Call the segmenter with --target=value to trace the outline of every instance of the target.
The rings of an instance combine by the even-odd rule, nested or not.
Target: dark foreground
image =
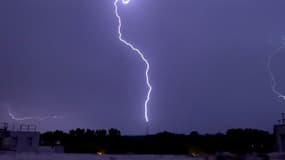
[[[64,146],[65,153],[96,153],[119,154],[162,154],[185,155],[190,155],[213,154],[224,152],[234,153],[242,155],[253,153],[266,153],[273,152],[274,146],[274,136],[268,132],[254,129],[230,129],[224,134],[220,133],[214,134],[206,134],[202,135],[197,132],[193,132],[187,135],[185,134],[177,134],[166,132],[159,133],[154,135],[140,136],[121,136],[120,131],[115,129],[105,130],[93,130],[75,129],[77,130],[72,130],[67,133],[60,131],[48,132],[41,135],[41,145],[50,145],[48,146],[60,145]]]
[[[262,157],[257,156],[253,155],[243,156],[245,157],[236,156],[233,154],[224,154],[228,156],[226,156],[222,159],[216,157],[211,155],[202,157],[194,157],[178,155],[124,155],[106,155],[84,154],[65,154],[43,153],[14,153],[10,152],[12,153],[0,153],[0,160],[284,160],[285,158],[285,154],[275,153],[268,154],[268,159],[265,159]]]

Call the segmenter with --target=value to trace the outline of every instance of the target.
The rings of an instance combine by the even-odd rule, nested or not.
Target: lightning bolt
[[[118,11],[118,2],[121,0],[114,0],[114,4],[115,14],[118,21],[118,37],[121,42],[127,46],[136,53],[138,54],[138,55],[145,64],[146,66],[145,72],[146,82],[148,89],[147,95],[144,103],[145,115],[145,121],[148,122],[149,122],[148,113],[148,105],[150,100],[150,96],[152,91],[152,87],[150,82],[149,79],[149,74],[150,66],[148,61],[145,57],[143,53],[137,48],[135,46],[124,39],[122,37],[122,31],[121,33],[122,23],[121,18]],[[131,1],[129,0],[122,0],[120,1],[124,4],[127,4]]]
[[[274,53],[269,56],[267,66],[268,70],[271,80],[271,88],[274,94],[275,94],[280,98],[282,98],[285,102],[285,95],[283,94],[279,91],[278,92],[276,79],[271,67],[272,58],[278,54],[279,54],[281,50],[285,48],[285,36],[280,37],[282,38],[282,46],[277,49],[276,50]]]
[[[64,118],[64,116],[60,116],[56,115],[52,116],[44,116],[28,117],[18,117],[13,114],[10,109],[9,107],[8,110],[8,115],[9,115],[11,119],[18,121],[34,120],[43,121],[43,120],[52,119],[60,119]]]

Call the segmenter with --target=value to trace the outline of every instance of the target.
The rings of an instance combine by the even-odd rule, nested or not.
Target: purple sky
[[[268,57],[281,43],[281,36],[285,34],[285,0],[234,0],[132,0],[130,4],[125,6],[120,5],[119,10],[122,17],[123,27],[122,31],[125,38],[143,51],[149,60],[151,67],[150,77],[153,87],[153,91],[149,108],[150,128],[152,133],[164,130],[182,133],[188,133],[194,130],[204,133],[211,132],[224,131],[229,128],[246,127],[270,130],[279,117],[279,113],[285,111],[285,103],[271,92],[270,81],[266,66]],[[39,125],[41,129],[69,129],[78,127],[95,129],[112,127],[120,129],[125,134],[145,134],[144,110],[143,105],[147,89],[144,74],[144,65],[137,55],[117,40],[117,25],[112,0],[0,0],[0,121],[16,122],[10,120],[7,114],[8,105],[16,116],[30,116],[65,115],[64,119],[40,121],[26,121],[22,123],[34,123]],[[273,59],[272,68],[276,77],[279,90],[285,94],[285,79],[284,70],[285,54],[280,54]]]

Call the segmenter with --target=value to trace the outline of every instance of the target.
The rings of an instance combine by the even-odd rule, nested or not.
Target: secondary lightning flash
[[[282,43],[281,47],[279,47],[274,53],[269,56],[267,66],[268,70],[271,80],[271,88],[274,94],[275,94],[280,98],[282,98],[285,102],[285,95],[280,92],[277,88],[277,84],[276,79],[271,67],[272,59],[274,57],[281,52],[282,49],[285,49],[285,36],[280,37],[282,38]]]
[[[18,117],[13,114],[10,109],[9,107],[8,109],[8,115],[9,115],[11,119],[18,121],[34,120],[43,121],[43,120],[52,119],[61,119],[65,117],[63,116],[54,115],[52,116],[44,116],[28,117]]]

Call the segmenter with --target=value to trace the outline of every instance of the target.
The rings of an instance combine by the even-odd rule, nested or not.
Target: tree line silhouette
[[[229,152],[241,154],[257,152],[258,153],[267,153],[273,151],[274,143],[274,136],[266,131],[251,129],[229,129],[225,134],[221,133],[213,134],[199,134],[198,132],[194,131],[189,134],[178,134],[167,132],[163,132],[152,135],[138,136],[122,136],[119,130],[113,128],[108,130],[100,129],[101,130],[80,129],[70,130],[68,133],[61,131],[48,132],[41,134],[41,145],[47,145],[52,146],[59,145],[63,145],[66,153],[97,153],[101,154],[105,153],[112,154],[122,154],[126,153],[141,154],[204,154],[202,153],[211,154],[221,152]]]

